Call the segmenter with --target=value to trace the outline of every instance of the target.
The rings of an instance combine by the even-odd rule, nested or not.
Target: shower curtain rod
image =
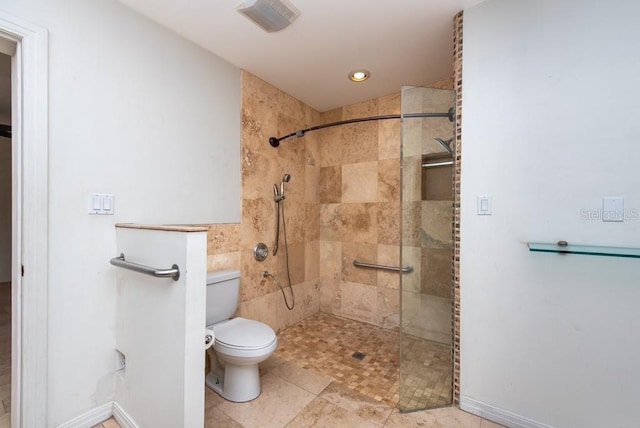
[[[455,111],[452,107],[447,113],[411,113],[399,115],[385,115],[351,119],[314,126],[306,129],[296,131],[279,138],[275,137],[270,137],[269,140],[270,145],[275,148],[279,146],[280,141],[294,136],[303,137],[306,132],[313,131],[335,126],[368,121],[392,119],[417,118],[430,118],[447,117],[451,123],[455,120]]]

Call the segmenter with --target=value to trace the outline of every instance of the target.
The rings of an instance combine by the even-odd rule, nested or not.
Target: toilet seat
[[[245,319],[241,317],[237,317],[228,321],[217,324],[210,327],[214,331],[216,345],[235,350],[245,350],[249,351],[267,348],[273,345],[277,340],[275,333],[268,325],[255,320]]]

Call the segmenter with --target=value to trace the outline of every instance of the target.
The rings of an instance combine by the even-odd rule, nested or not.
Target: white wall
[[[118,272],[117,327],[116,348],[126,356],[126,368],[116,375],[116,401],[140,427],[168,428],[183,427],[204,427],[204,378],[205,360],[204,356],[207,247],[207,230],[196,232],[164,231],[117,228],[118,253],[123,252],[127,260],[140,264],[165,269],[177,263],[181,275],[176,282],[171,278],[156,278],[122,269]]]
[[[640,37],[640,27],[633,22],[640,13],[640,4],[634,1],[537,0],[492,0],[464,11],[461,273],[461,392],[464,400],[476,401],[539,423],[560,427],[640,427],[638,400],[640,393],[640,342],[638,332],[640,321],[640,260],[591,256],[532,253],[527,250],[526,241],[555,242],[562,239],[575,243],[640,247],[640,222],[637,217],[618,224],[586,219],[582,210],[600,210],[603,196],[624,196],[626,209],[640,211],[640,121],[640,57],[637,53]],[[476,196],[483,194],[493,195],[493,216],[476,216]]]
[[[194,223],[240,221],[240,71],[234,67],[111,0],[0,0],[0,10],[49,29],[49,255],[49,425],[54,426],[114,398],[115,296],[115,270],[108,260],[116,255],[115,222]],[[114,193],[115,199],[115,216],[91,216],[87,214],[88,195],[92,192]]]

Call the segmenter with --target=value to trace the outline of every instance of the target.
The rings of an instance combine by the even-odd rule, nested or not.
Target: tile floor
[[[205,428],[284,428],[320,427],[335,428],[340,427],[377,428],[429,427],[448,428],[497,428],[502,426],[452,407],[403,414],[391,406],[380,402],[350,389],[344,385],[283,360],[275,355],[266,361],[261,370],[262,392],[258,398],[248,403],[233,403],[225,400],[207,388],[205,394]],[[115,428],[120,426],[111,419],[93,428]]]
[[[249,428],[314,427],[413,427],[417,426],[451,428],[494,428],[500,426],[452,407],[403,414],[398,411],[397,334],[360,323],[324,314],[318,315],[280,332],[278,351],[261,365],[262,394],[255,400],[247,403],[234,403],[226,401],[207,388],[205,396],[205,427]],[[11,295],[10,284],[0,284],[0,398],[0,428],[10,427],[11,340]],[[424,356],[417,359],[426,364],[437,364],[438,350],[427,350]],[[120,428],[119,424],[112,418],[100,424],[95,428]],[[367,355],[361,362],[350,355],[356,350]]]
[[[417,426],[447,428],[495,428],[501,426],[453,407],[409,413],[400,413],[397,407],[399,397],[398,390],[397,334],[371,326],[321,313],[286,329],[279,333],[278,351],[260,366],[262,393],[258,398],[248,403],[233,403],[223,399],[207,388],[205,394],[205,427],[253,428],[344,427],[378,427],[397,428]],[[408,345],[418,347],[416,362],[422,358],[422,365],[448,364],[446,357],[438,357],[451,352],[441,349],[421,348],[418,342]],[[94,428],[112,428],[120,426],[112,419]],[[361,361],[351,356],[355,349],[368,355]],[[436,387],[430,394],[442,395],[447,393]],[[437,385],[444,381],[437,375]],[[427,395],[423,389],[416,396]]]
[[[367,324],[323,313],[319,313],[280,332],[276,356],[321,375],[385,404],[403,409],[411,409],[441,407],[451,404],[452,390],[452,355],[451,346],[405,334],[401,336],[397,331],[384,329]],[[399,342],[402,338],[404,360],[399,371]],[[361,360],[353,357],[354,352],[360,352],[366,356]]]

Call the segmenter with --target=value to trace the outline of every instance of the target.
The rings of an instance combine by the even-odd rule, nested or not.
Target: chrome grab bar
[[[125,260],[124,253],[121,253],[119,257],[112,258],[109,264],[119,267],[152,276],[161,278],[166,277],[170,277],[174,279],[174,281],[178,281],[180,274],[179,266],[174,263],[170,269],[158,269],[130,262]]]
[[[359,261],[354,259],[352,264],[357,267],[370,268],[385,270],[396,271],[400,271],[403,273],[412,273],[414,270],[412,266],[403,267],[403,268],[399,267],[382,265],[365,263]]]

